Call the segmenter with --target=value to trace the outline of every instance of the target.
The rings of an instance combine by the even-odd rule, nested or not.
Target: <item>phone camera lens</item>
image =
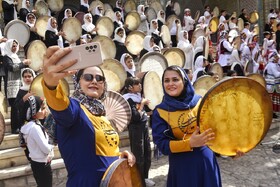
[[[93,49],[93,46],[90,46],[90,49]]]
[[[97,47],[97,45],[94,45],[95,50]]]
[[[84,49],[89,50],[89,47],[88,46]]]

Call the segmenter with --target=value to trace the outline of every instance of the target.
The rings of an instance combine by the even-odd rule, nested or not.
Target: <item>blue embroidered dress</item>
[[[55,90],[49,90],[42,81],[43,88],[46,99],[57,126],[57,135],[58,145],[61,155],[64,160],[68,175],[67,187],[99,187],[99,185],[106,169],[110,166],[110,164],[119,158],[119,137],[116,131],[112,127],[107,119],[103,116],[96,116],[91,113],[75,99],[67,97],[64,93],[60,83]]]

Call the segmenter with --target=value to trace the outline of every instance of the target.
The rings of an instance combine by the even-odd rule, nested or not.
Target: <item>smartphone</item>
[[[72,51],[57,62],[56,64],[62,64],[70,60],[76,59],[79,61],[78,62],[67,68],[62,71],[76,70],[83,69],[88,67],[95,66],[99,65],[103,63],[103,61],[101,53],[101,47],[100,43],[96,42],[91,42],[93,43],[89,43],[71,47],[72,49]]]

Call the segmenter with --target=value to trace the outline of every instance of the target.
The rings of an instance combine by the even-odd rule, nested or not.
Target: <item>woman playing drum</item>
[[[214,153],[206,146],[207,142],[214,139],[215,135],[212,129],[206,129],[203,133],[199,133],[199,128],[197,125],[197,114],[199,105],[201,101],[201,96],[195,94],[195,91],[184,70],[177,66],[170,66],[163,72],[162,82],[164,93],[163,101],[153,110],[152,121],[152,130],[153,140],[162,153],[169,156],[169,171],[167,179],[167,187],[182,187],[189,186],[212,187],[222,187],[219,167]],[[237,155],[240,156],[242,155],[238,150]]]

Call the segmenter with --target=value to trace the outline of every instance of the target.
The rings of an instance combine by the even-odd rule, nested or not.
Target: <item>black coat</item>
[[[57,39],[58,41],[59,37],[60,36],[57,36],[54,32],[47,30],[45,34],[45,41],[46,47],[48,47],[58,45]]]
[[[30,11],[29,10],[25,8],[21,8],[19,11],[19,19],[23,21],[24,22],[26,22],[26,17],[29,12],[30,14]]]
[[[79,8],[80,11],[85,13],[89,13],[88,8],[82,5],[80,5],[80,10]]]
[[[2,0],[2,5],[4,16],[4,23],[6,24],[11,21],[14,20],[14,4],[8,4],[7,2],[3,1]]]
[[[119,42],[114,40],[114,41],[116,48],[116,52],[115,59],[119,60],[119,62],[121,57],[124,53],[128,53],[128,51],[125,45],[124,44],[124,43]]]
[[[280,47],[280,30],[277,30],[275,34],[276,34],[276,48],[279,53]]]

